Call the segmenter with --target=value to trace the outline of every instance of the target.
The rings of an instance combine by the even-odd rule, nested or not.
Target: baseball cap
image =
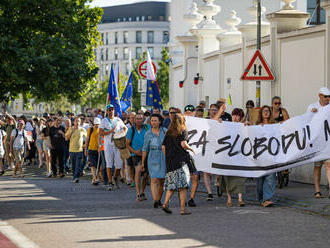
[[[95,117],[94,120],[94,125],[101,124],[101,119],[97,117]]]
[[[115,108],[114,107],[112,104],[108,104],[106,107],[107,110],[111,108]]]
[[[321,89],[320,87],[319,94],[321,94],[326,96],[330,95],[330,92],[328,88],[326,87],[322,87]]]
[[[195,111],[195,107],[192,105],[187,105],[186,107],[185,105],[184,112],[189,111],[194,112]]]

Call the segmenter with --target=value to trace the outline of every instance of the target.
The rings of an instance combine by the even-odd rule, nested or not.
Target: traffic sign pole
[[[257,15],[258,19],[257,34],[257,50],[260,50],[261,52],[261,0],[258,0],[258,9],[257,7],[258,17]],[[256,81],[256,107],[260,107],[260,101],[261,87],[261,83],[260,81]]]

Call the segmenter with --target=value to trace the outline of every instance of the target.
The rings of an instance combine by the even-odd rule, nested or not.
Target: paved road
[[[59,179],[47,179],[31,174],[23,179],[13,179],[7,176],[0,178],[0,218],[16,229],[31,241],[42,248],[105,247],[219,247],[233,248],[246,247],[320,247],[330,248],[329,228],[330,224],[330,217],[326,214],[330,207],[330,199],[323,199],[318,204],[320,212],[306,210],[306,205],[314,200],[307,201],[301,206],[294,201],[286,200],[290,195],[288,189],[280,201],[279,207],[266,209],[262,208],[253,201],[249,201],[249,205],[243,208],[235,207],[228,209],[225,205],[225,197],[218,198],[213,202],[205,202],[205,194],[199,193],[196,201],[198,207],[190,210],[194,213],[190,216],[181,216],[179,212],[177,195],[171,203],[174,213],[170,216],[158,209],[153,209],[150,192],[147,192],[148,201],[136,202],[134,190],[123,185],[119,190],[109,192],[102,186],[92,186],[89,180],[83,180],[78,184],[73,184],[69,178]],[[308,187],[298,184],[291,185],[292,192],[298,192],[299,187]],[[249,196],[254,194],[248,186]]]

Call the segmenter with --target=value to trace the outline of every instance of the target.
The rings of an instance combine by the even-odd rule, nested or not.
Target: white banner
[[[198,170],[215,174],[233,176],[254,177],[258,177],[312,162],[322,161],[330,158],[330,105],[319,109],[318,113],[307,113],[303,115],[292,118],[281,124],[276,124],[260,126],[245,126],[241,123],[226,122],[220,123],[214,120],[205,119],[190,117],[186,117],[187,123],[189,143],[196,152],[195,161]]]

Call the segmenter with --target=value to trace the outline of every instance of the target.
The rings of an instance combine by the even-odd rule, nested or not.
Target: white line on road
[[[0,218],[0,232],[2,233],[16,245],[20,248],[39,248],[39,246],[34,243],[16,229],[12,226],[7,223],[8,222],[3,221],[2,222]]]

